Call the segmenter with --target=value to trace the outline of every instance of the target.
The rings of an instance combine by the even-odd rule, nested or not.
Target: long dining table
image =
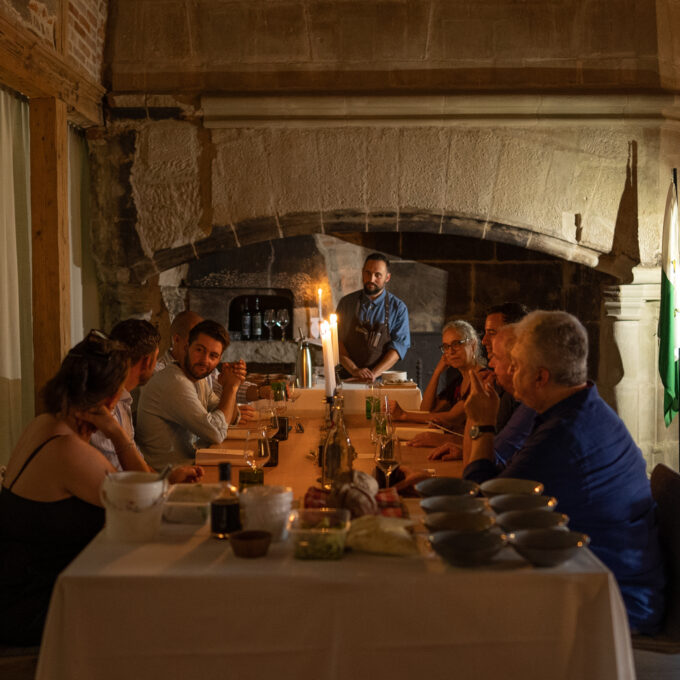
[[[587,549],[560,567],[537,570],[507,547],[487,568],[464,569],[448,566],[428,548],[417,500],[408,500],[405,505],[416,523],[417,556],[395,557],[348,552],[340,561],[297,561],[286,542],[274,543],[265,558],[250,560],[234,557],[227,541],[212,540],[207,526],[163,524],[157,539],[148,543],[114,543],[101,532],[58,578],[51,603],[38,664],[37,680],[109,679],[262,678],[335,680],[388,678],[392,679],[489,678],[626,680],[635,678],[627,618],[613,574]],[[297,414],[305,432],[292,430],[287,441],[280,442],[278,467],[265,469],[265,484],[290,484],[299,499],[316,480],[320,470],[310,455],[319,442],[319,416]],[[461,475],[460,461],[428,461],[427,450],[405,447],[404,464],[413,470],[435,470],[437,474]],[[357,413],[347,417],[351,439],[359,454],[357,468],[372,471],[368,422]]]

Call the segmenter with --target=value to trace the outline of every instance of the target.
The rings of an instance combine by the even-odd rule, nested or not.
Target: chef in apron
[[[376,253],[367,257],[362,272],[364,289],[345,296],[338,305],[339,345],[342,378],[353,378],[371,383],[404,356],[410,344],[410,338],[407,309],[403,301],[387,292],[385,285],[390,280],[389,263],[384,255]]]

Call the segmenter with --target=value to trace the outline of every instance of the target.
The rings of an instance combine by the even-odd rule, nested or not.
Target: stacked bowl
[[[240,494],[241,519],[244,530],[260,530],[270,532],[272,536],[272,541],[284,540],[287,536],[286,523],[291,510],[293,498],[293,492],[291,487],[283,486],[258,486],[246,487]]]

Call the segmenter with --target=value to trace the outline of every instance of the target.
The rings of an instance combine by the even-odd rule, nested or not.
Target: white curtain
[[[0,348],[0,461],[0,465],[5,463],[22,430],[34,415],[31,287],[31,255],[29,174],[30,150],[28,104],[17,96],[0,88]]]

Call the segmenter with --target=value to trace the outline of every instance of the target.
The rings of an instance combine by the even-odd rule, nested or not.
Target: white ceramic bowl
[[[550,529],[531,529],[515,532],[509,536],[510,541],[516,551],[532,564],[538,567],[550,567],[559,565],[570,559],[581,549],[587,546],[590,541],[589,537],[585,534],[573,531],[557,531]]]
[[[435,552],[447,562],[455,566],[472,567],[483,565],[492,561],[494,557],[503,547],[507,541],[506,535],[490,531],[471,533],[460,533],[453,531],[442,531],[434,533],[429,536],[430,543]]]
[[[497,477],[483,482],[480,486],[481,490],[484,495],[490,498],[497,495],[506,494],[522,494],[537,495],[543,493],[544,488],[542,483],[536,481],[518,478],[502,477]]]
[[[416,483],[414,487],[420,496],[426,497],[439,496],[465,496],[463,495],[476,496],[479,492],[480,488],[478,484],[472,481],[454,477],[432,477]]]
[[[507,531],[518,531],[532,529],[560,529],[565,530],[569,519],[566,514],[555,512],[546,512],[540,509],[533,510],[522,510],[510,511],[502,513],[496,517],[496,523]]]
[[[489,499],[489,503],[492,509],[498,514],[511,511],[520,510],[530,510],[537,509],[545,511],[553,511],[557,504],[557,500],[555,497],[540,495],[518,494],[501,494],[493,497]]]

